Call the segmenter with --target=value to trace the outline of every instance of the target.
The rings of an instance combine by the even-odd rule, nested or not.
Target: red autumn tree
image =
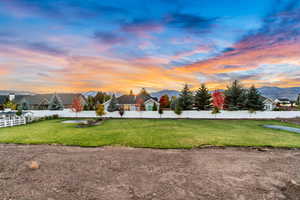
[[[83,111],[83,105],[82,105],[79,97],[74,97],[72,103],[72,111],[76,113],[76,117],[77,117],[77,113]]]
[[[213,106],[219,108],[219,109],[223,109],[224,101],[224,96],[221,92],[217,91],[214,91],[212,95],[213,99]]]
[[[170,103],[169,96],[168,95],[165,95],[161,96],[159,101],[160,105],[160,108],[169,108],[170,107]]]

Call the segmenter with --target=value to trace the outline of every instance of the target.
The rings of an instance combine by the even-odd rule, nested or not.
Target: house
[[[126,111],[141,111],[143,110],[148,111],[152,111],[153,109],[154,104],[156,104],[157,108],[159,108],[159,103],[157,98],[151,96],[144,90],[146,89],[142,89],[142,90],[139,94],[135,95],[134,95],[131,90],[130,94],[121,96],[116,98],[117,100],[117,104],[118,106],[123,108]],[[107,110],[111,100],[108,100],[108,101],[104,103],[105,110]]]
[[[281,107],[291,107],[292,106],[292,102],[287,98],[277,98],[279,99],[275,99],[274,101],[276,105],[276,106]]]
[[[264,106],[264,110],[269,111],[274,111],[272,110],[276,108],[276,103],[271,99],[270,98],[261,96],[261,97],[263,101]]]
[[[50,110],[70,109],[72,106],[73,100],[78,97],[83,105],[86,105],[86,100],[84,96],[80,94],[66,93],[56,93],[52,94],[38,94],[30,96],[27,96],[20,99],[16,102],[19,106],[20,104],[24,110],[45,110],[52,109]]]

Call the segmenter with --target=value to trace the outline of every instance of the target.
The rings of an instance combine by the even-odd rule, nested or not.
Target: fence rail
[[[13,118],[8,118],[0,119],[0,128],[6,127],[10,127],[15,126],[22,125],[26,124],[26,118],[24,117],[15,117]]]

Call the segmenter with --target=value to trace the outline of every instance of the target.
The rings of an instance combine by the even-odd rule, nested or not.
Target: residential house
[[[277,107],[291,107],[292,106],[292,102],[287,98],[277,98],[279,99],[275,99],[274,101]]]
[[[148,111],[152,111],[153,109],[154,104],[156,104],[157,108],[159,108],[159,103],[157,98],[151,96],[144,90],[146,89],[142,89],[142,90],[139,94],[135,95],[131,92],[127,95],[123,95],[119,97],[117,97],[117,104],[118,106],[123,108],[126,111],[141,111],[143,110]],[[107,109],[110,103],[110,100],[108,100],[108,101],[104,103],[104,106],[107,111]]]
[[[30,96],[27,96],[18,100],[17,104],[23,106],[21,107],[25,110],[35,110],[62,109],[70,109],[72,106],[73,101],[76,97],[80,98],[82,105],[86,105],[86,100],[84,96],[80,94],[66,93],[55,93],[53,94],[38,94]],[[56,104],[60,104],[55,107],[51,107],[51,103],[52,105],[54,101]]]
[[[264,106],[264,110],[269,111],[273,111],[276,107],[276,103],[270,98],[261,96],[261,97],[263,101]]]

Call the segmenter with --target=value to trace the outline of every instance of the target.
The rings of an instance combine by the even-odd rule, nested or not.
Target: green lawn
[[[102,125],[86,128],[76,128],[74,124],[64,124],[60,122],[63,120],[51,120],[39,122],[27,125],[0,129],[0,143],[40,144],[57,144],[83,146],[94,146],[117,145],[136,147],[169,148],[188,148],[197,147],[205,145],[224,146],[262,146],[285,147],[300,147],[300,134],[292,133],[284,131],[274,130],[261,127],[264,124],[273,124],[288,125],[277,121],[247,120],[177,120],[125,119],[106,120]],[[295,125],[287,124],[296,127],[300,127]]]

